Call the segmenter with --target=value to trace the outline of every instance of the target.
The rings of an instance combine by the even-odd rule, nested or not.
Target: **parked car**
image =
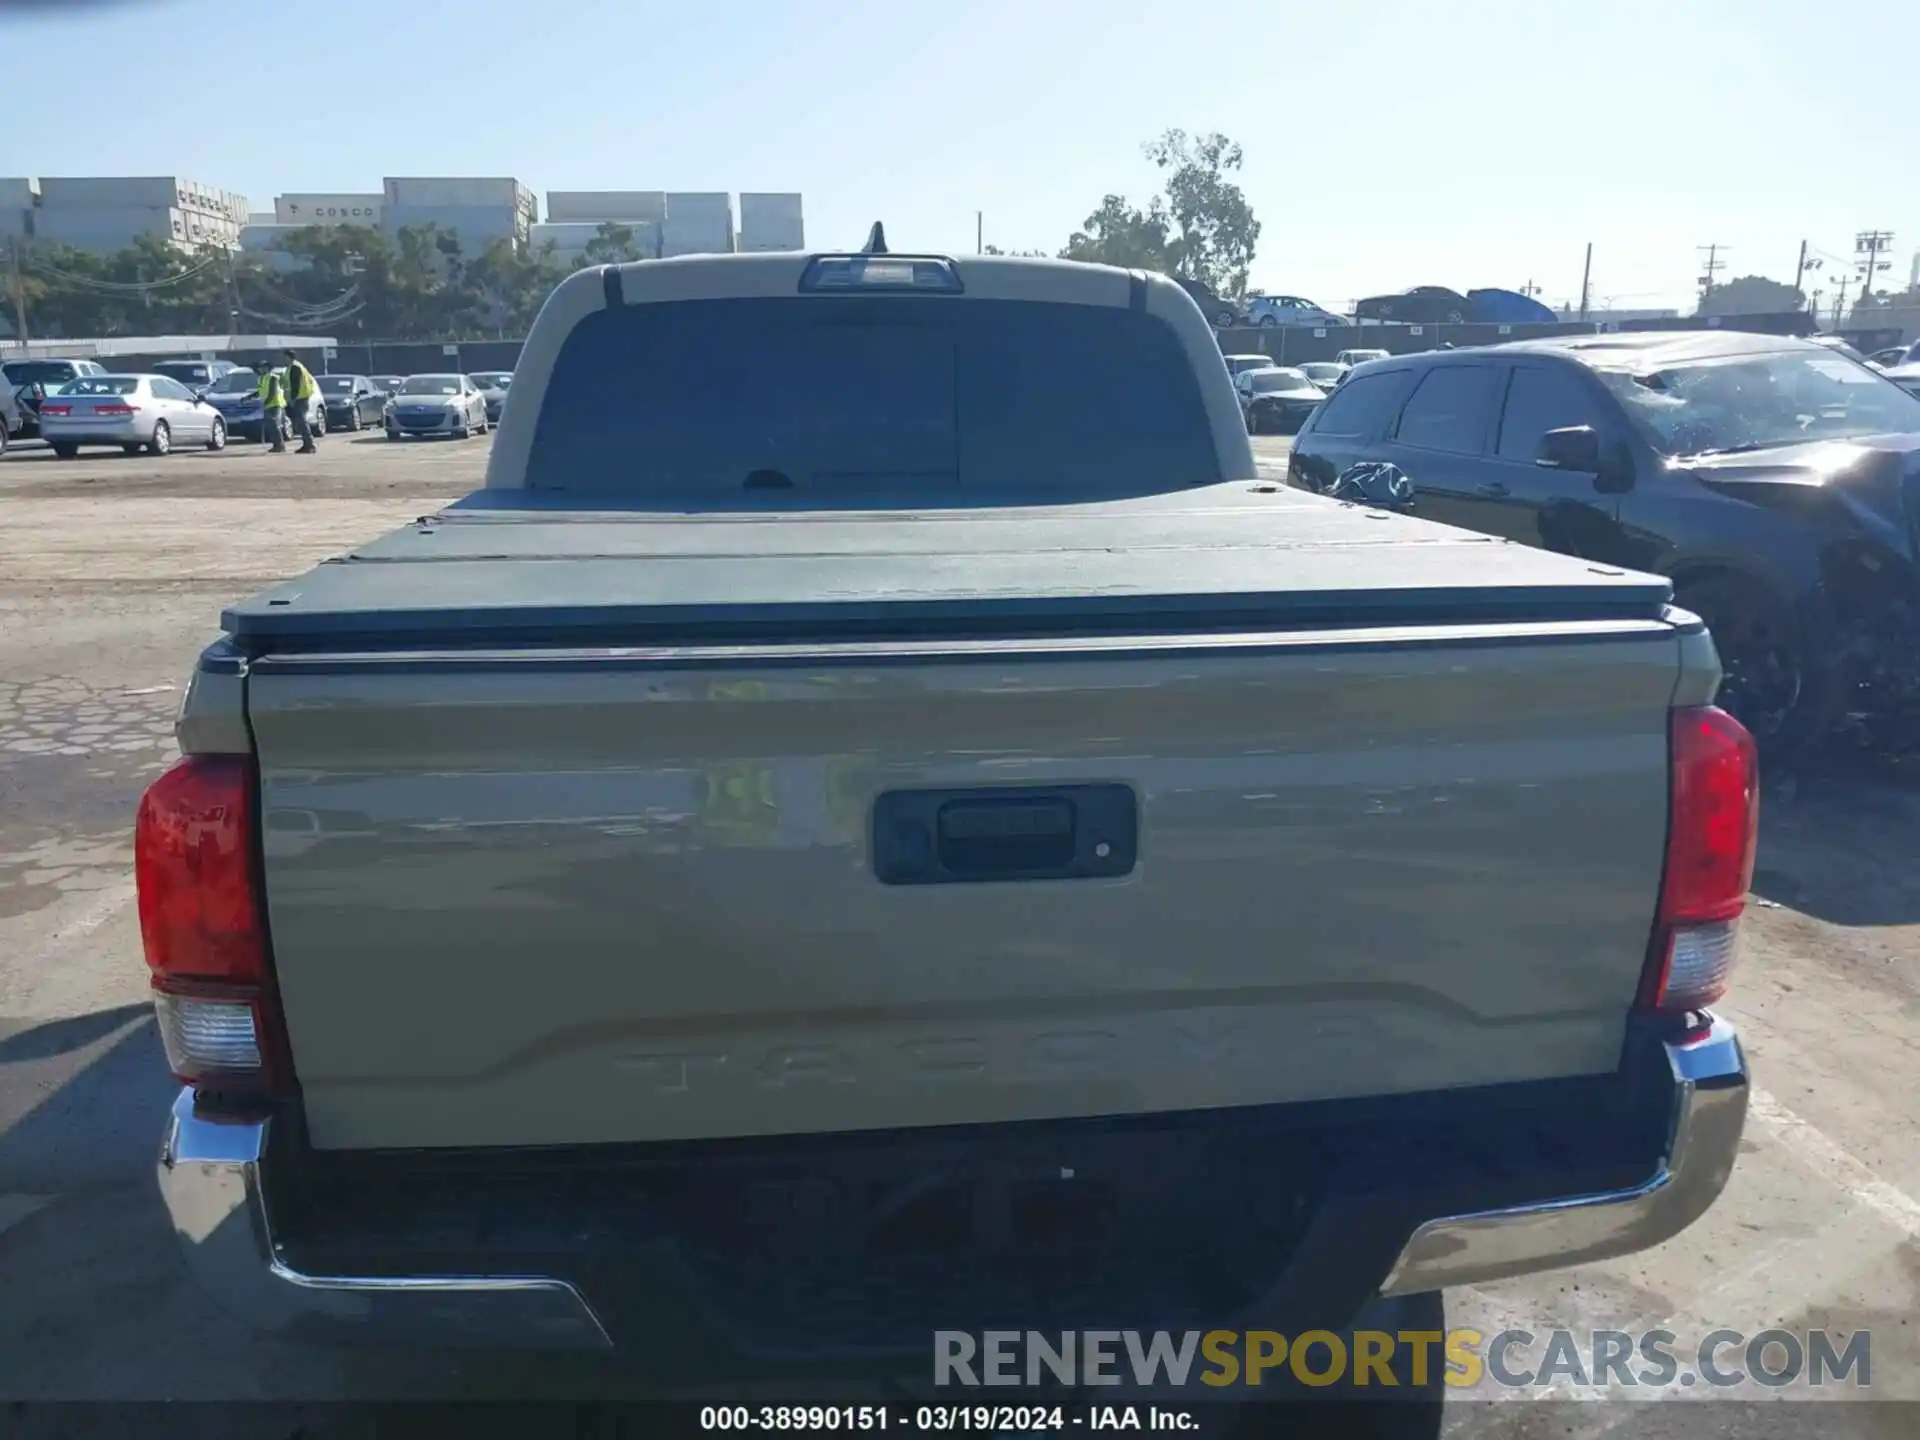
[[[1920,363],[1909,363],[1889,367],[1883,372],[1888,380],[1911,393],[1920,396]]]
[[[492,425],[499,422],[513,377],[512,371],[488,371],[474,373],[469,377],[481,392],[486,402],[488,420]]]
[[[266,417],[258,391],[261,376],[253,369],[237,368],[218,378],[206,392],[206,398],[224,416],[229,435],[265,443]],[[327,426],[324,392],[318,388],[309,403],[308,420],[310,428],[316,436],[325,435]],[[282,442],[293,437],[294,429],[289,414],[283,410],[280,420]],[[285,382],[283,367],[274,367]]]
[[[397,375],[377,375],[370,377],[376,389],[390,396],[398,390],[405,377]]]
[[[241,368],[236,362],[222,360],[175,359],[159,361],[150,367],[151,373],[167,375],[194,391],[206,391],[223,375]]]
[[[1336,356],[1336,362],[1351,368],[1374,360],[1389,358],[1390,351],[1379,348],[1353,348],[1340,350]]]
[[[1466,322],[1473,305],[1464,295],[1443,287],[1417,286],[1401,293],[1368,297],[1356,302],[1355,319],[1414,324],[1456,324]]]
[[[1298,368],[1311,381],[1324,392],[1329,393],[1336,388],[1351,370],[1351,365],[1335,361],[1315,361],[1302,363]]]
[[[1351,323],[1347,320],[1302,297],[1256,293],[1248,299],[1245,310],[1246,322],[1258,327],[1290,326],[1335,327]]]
[[[1467,545],[1420,521],[1263,486],[1207,321],[1165,278],[1005,257],[739,255],[593,268],[562,281],[531,327],[517,428],[475,496],[232,606],[183,698],[179,761],[144,792],[133,847],[145,954],[176,1092],[156,1171],[185,1268],[232,1312],[302,1344],[541,1346],[660,1356],[660,1316],[678,1317],[671,1373],[788,1381],[806,1365],[925,1374],[928,1334],[1006,1324],[1047,1334],[1102,1323],[1320,1326],[1357,1353],[1353,1331],[1442,1331],[1440,1291],[1643,1250],[1683,1232],[1720,1194],[1740,1153],[1749,1073],[1732,1025],[1717,1015],[1751,873],[1757,782],[1749,738],[1712,704],[1713,650],[1662,579],[1513,546]],[[1401,1346],[1391,1393],[1438,1402],[1444,1366],[1411,1381]],[[734,383],[743,353],[782,356],[779,385]],[[555,512],[551,498],[595,506],[589,535]]]
[[[1911,724],[1920,709],[1920,577],[1912,515],[1920,515],[1920,401],[1880,374],[1808,341],[1719,330],[1578,336],[1400,357],[1360,367],[1309,421],[1291,449],[1291,483],[1318,491],[1358,461],[1391,461],[1412,480],[1421,516],[1615,566],[1671,576],[1678,605],[1707,619],[1726,672],[1720,702],[1778,754],[1818,741],[1843,716],[1874,730]]]
[[[1467,319],[1471,322],[1497,324],[1551,324],[1560,322],[1558,314],[1537,299],[1519,292],[1495,288],[1468,290],[1466,297],[1469,303]]]
[[[370,377],[358,375],[327,374],[315,378],[325,410],[328,428],[354,431],[381,424],[387,396],[378,390]]]
[[[1189,295],[1216,329],[1232,328],[1244,322],[1244,313],[1240,307],[1218,295],[1203,282],[1178,276],[1170,278]]]
[[[1260,352],[1248,352],[1223,356],[1229,375],[1236,377],[1245,370],[1272,368],[1274,364],[1273,356]]]
[[[1270,366],[1263,369],[1247,369],[1234,377],[1248,434],[1292,434],[1327,394],[1301,370],[1296,368]]]
[[[1868,364],[1884,369],[1905,363],[1906,348],[1903,344],[1878,350],[1867,357]]]
[[[106,368],[96,362],[83,359],[55,359],[15,360],[0,362],[0,373],[21,407],[23,418],[22,439],[39,435],[38,413],[41,400],[79,377],[107,374]]]
[[[397,441],[410,436],[450,436],[463,439],[476,432],[485,434],[490,429],[485,398],[468,376],[458,374],[426,374],[407,377],[385,404],[383,420],[388,441]]]
[[[214,452],[226,448],[228,427],[219,411],[172,377],[148,374],[100,374],[81,376],[42,400],[39,411],[41,433],[58,459],[73,459],[82,446],[116,446],[131,454],[143,451],[159,457],[170,452],[176,444],[201,445]]]

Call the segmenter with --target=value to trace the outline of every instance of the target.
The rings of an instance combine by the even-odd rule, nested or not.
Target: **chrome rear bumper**
[[[305,1273],[287,1259],[273,1229],[266,1177],[270,1121],[229,1119],[199,1112],[191,1091],[182,1091],[174,1103],[159,1161],[160,1186],[191,1273],[226,1309],[258,1327],[290,1338],[334,1343],[557,1349],[610,1349],[609,1334],[583,1296],[568,1281],[540,1275],[365,1276]],[[1651,1178],[1634,1187],[1428,1221],[1414,1231],[1380,1290],[1390,1296],[1492,1280],[1628,1254],[1661,1243],[1696,1221],[1723,1189],[1737,1156],[1747,1104],[1749,1076],[1733,1026],[1716,1019],[1703,1035],[1664,1047],[1675,1091],[1666,1154]]]
[[[237,1317],[287,1338],[322,1342],[554,1349],[608,1349],[611,1341],[577,1289],[562,1280],[535,1276],[373,1277],[305,1274],[286,1262],[274,1237],[264,1183],[269,1121],[227,1121],[197,1114],[193,1092],[183,1090],[175,1100],[159,1162],[159,1183],[190,1269],[199,1283]]]
[[[1430,1220],[1415,1230],[1381,1288],[1384,1295],[1398,1295],[1495,1280],[1644,1251],[1673,1237],[1697,1220],[1724,1189],[1737,1157],[1748,1103],[1749,1079],[1744,1055],[1732,1024],[1715,1018],[1704,1035],[1665,1047],[1675,1091],[1672,1122],[1664,1159],[1649,1181],[1629,1189],[1561,1198],[1532,1205]]]

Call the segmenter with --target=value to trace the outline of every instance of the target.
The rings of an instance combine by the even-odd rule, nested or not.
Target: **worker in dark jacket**
[[[286,362],[287,403],[295,433],[301,438],[300,454],[316,453],[316,447],[310,417],[317,391],[317,385],[310,371],[301,362],[293,349],[284,351]]]

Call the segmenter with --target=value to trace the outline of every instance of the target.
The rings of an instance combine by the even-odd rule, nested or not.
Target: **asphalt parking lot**
[[[153,1186],[153,1156],[172,1089],[147,1010],[130,876],[130,815],[141,786],[172,757],[171,723],[183,680],[225,603],[475,487],[490,441],[390,445],[378,437],[330,436],[313,458],[236,445],[224,453],[55,460],[42,446],[16,445],[0,470],[0,1399],[368,1399],[610,1394],[623,1388],[617,1368],[593,1361],[327,1351],[254,1337],[214,1309],[186,1281]],[[1730,1014],[1743,1026],[1760,1088],[1740,1168],[1716,1209],[1674,1243],[1627,1261],[1448,1295],[1448,1324],[1478,1328],[1671,1329],[1686,1343],[1716,1329],[1872,1330],[1872,1395],[1920,1401],[1920,870],[1920,787],[1839,762],[1768,786],[1756,892]],[[1528,1437],[1685,1432],[1685,1405],[1665,1406],[1656,1430],[1640,1406],[1529,1411],[1524,1392],[1498,1405],[1501,1434]],[[1821,1434],[1886,1434],[1868,1407],[1847,1407]],[[1263,469],[1284,472],[1285,439],[1260,438]],[[1739,1395],[1803,1394],[1748,1385]]]

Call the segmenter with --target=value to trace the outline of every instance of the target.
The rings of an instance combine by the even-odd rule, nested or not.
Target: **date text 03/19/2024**
[[[1199,1421],[1191,1410],[1153,1405],[1085,1405],[1063,1406],[960,1404],[935,1404],[912,1406],[864,1405],[702,1406],[699,1419],[702,1431],[743,1433],[780,1432],[1031,1433],[1045,1431],[1126,1431],[1191,1432],[1199,1429]]]

